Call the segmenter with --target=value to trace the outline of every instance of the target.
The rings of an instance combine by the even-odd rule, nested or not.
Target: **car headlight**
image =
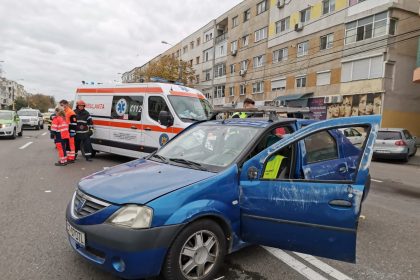
[[[153,215],[153,211],[151,208],[144,206],[132,205],[128,205],[123,207],[110,217],[108,220],[109,223],[121,226],[135,229],[139,229],[150,228]]]
[[[10,124],[3,124],[4,129],[5,128],[10,127],[13,125],[9,123]]]

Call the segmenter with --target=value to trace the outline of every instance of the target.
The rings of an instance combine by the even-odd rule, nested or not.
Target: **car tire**
[[[409,153],[408,151],[407,153],[403,159],[401,160],[406,163],[407,162],[409,161],[409,156],[410,158]]]
[[[42,124],[40,128],[43,130],[44,128],[44,124]]]
[[[13,133],[11,136],[11,139],[16,139],[17,135],[16,130],[16,128],[14,128]]]
[[[225,235],[222,229],[217,223],[210,220],[200,220],[189,225],[181,231],[174,241],[167,254],[162,272],[165,279],[170,280],[210,280],[215,278],[216,274],[223,262],[225,257],[227,244]],[[191,263],[188,267],[184,267],[187,263]]]
[[[23,135],[23,127],[21,127],[21,129],[19,133],[18,134],[19,137],[22,137]]]
[[[39,130],[40,128],[39,122],[35,127],[35,130]]]
[[[91,158],[94,158],[95,157],[97,153],[100,153],[97,151],[92,149],[91,156]]]

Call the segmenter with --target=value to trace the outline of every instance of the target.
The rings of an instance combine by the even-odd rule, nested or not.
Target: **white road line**
[[[45,132],[41,135],[44,136],[48,133],[46,132]]]
[[[34,142],[29,142],[27,143],[18,149],[25,149],[26,148]]]
[[[262,247],[274,256],[288,265],[299,273],[305,277],[310,280],[329,280],[317,272],[316,272],[299,261],[282,250],[274,248],[262,246]]]
[[[383,183],[383,181],[374,179],[371,179],[371,181],[378,182],[379,183]]]
[[[335,269],[329,265],[314,257],[315,256],[295,252],[294,253],[306,261],[318,268],[322,271],[326,273],[330,276],[338,280],[352,280],[352,278],[351,278],[346,275]]]

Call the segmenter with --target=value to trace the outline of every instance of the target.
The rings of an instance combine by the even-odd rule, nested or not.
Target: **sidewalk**
[[[417,155],[412,156],[409,160],[407,164],[411,165],[415,165],[420,166],[420,148],[419,146],[416,154]]]

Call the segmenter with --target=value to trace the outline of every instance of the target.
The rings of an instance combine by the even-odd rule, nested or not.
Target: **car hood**
[[[11,120],[0,119],[0,124],[11,124],[14,122]]]
[[[143,159],[140,159],[113,167],[91,175],[82,179],[79,183],[79,189],[87,194],[114,204],[144,204],[158,197],[181,188],[195,183],[215,175],[214,173],[192,169],[175,166]]]

